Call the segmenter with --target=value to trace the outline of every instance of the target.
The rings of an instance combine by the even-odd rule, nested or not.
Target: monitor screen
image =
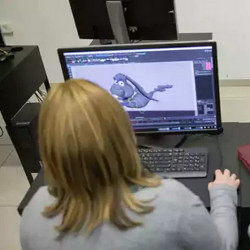
[[[216,48],[216,43],[212,42],[202,43],[183,44],[179,43],[173,44],[152,44],[130,45],[121,45],[106,47],[94,47],[71,49],[59,49],[59,55],[65,79],[72,78],[79,78],[86,79],[97,84],[108,91],[112,96],[116,98],[128,113],[135,132],[175,133],[182,132],[217,132],[221,130],[220,106],[219,98],[218,79]]]

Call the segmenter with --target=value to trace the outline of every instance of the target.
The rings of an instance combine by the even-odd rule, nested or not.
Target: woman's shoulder
[[[34,195],[27,206],[25,207],[24,212],[24,217],[26,213],[29,213],[37,211],[40,212],[47,206],[51,204],[55,199],[54,197],[49,194],[47,186],[42,186],[44,187],[39,188],[37,192]]]

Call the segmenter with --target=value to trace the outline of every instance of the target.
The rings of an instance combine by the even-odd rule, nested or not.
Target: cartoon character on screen
[[[173,88],[173,85],[161,85],[157,86],[154,90],[148,93],[145,91],[141,85],[125,74],[119,73],[113,77],[115,83],[111,86],[110,91],[113,96],[116,97],[123,106],[136,109],[146,107],[150,101],[155,101],[155,102],[159,101],[153,98],[153,97],[156,92],[165,92],[167,88],[168,89]]]

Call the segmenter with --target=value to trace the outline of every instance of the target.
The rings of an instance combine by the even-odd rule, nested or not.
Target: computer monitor
[[[82,78],[93,82],[105,89],[118,100],[128,113],[133,127],[136,133],[197,133],[201,132],[210,133],[220,133],[222,130],[220,110],[216,42],[205,42],[203,43],[148,44],[133,45],[93,46],[82,48],[59,49],[58,51],[63,72],[65,79],[74,78]]]
[[[117,33],[118,38],[120,32],[126,32],[122,29],[127,28],[127,32],[130,40],[177,40],[177,31],[175,14],[174,9],[174,0],[93,0],[69,0],[79,37],[85,39],[114,39],[118,40],[115,33]],[[122,10],[119,9],[119,3],[121,4]],[[121,19],[125,19],[125,23],[123,26],[124,20]]]

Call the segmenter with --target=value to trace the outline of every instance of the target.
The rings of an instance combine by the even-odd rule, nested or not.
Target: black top
[[[0,75],[0,91],[2,87],[5,87],[2,84],[4,79],[20,64],[24,61],[27,57],[37,46],[23,46],[23,50],[16,52],[15,53],[15,57],[12,59],[1,62],[0,63],[0,70],[1,74]],[[8,50],[8,46],[4,49]]]

